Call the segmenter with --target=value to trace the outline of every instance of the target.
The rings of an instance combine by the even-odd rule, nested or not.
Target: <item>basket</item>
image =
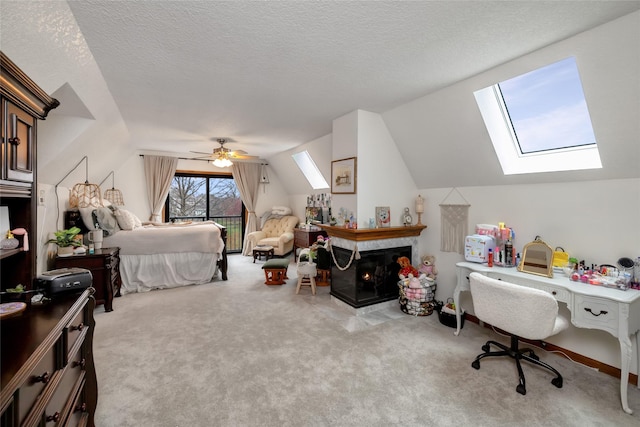
[[[425,279],[420,280],[420,288],[410,288],[408,279],[398,281],[399,293],[399,298],[400,308],[404,313],[416,316],[427,316],[432,314],[435,307],[434,297],[437,286],[435,282],[431,282]]]
[[[441,301],[435,301],[435,310],[437,311],[440,323],[446,326],[453,328],[457,328],[457,322],[455,314],[451,314],[442,310],[445,304],[445,303]],[[461,309],[461,320],[460,329],[462,329],[464,325],[465,319],[464,313],[464,309]],[[450,298],[447,301],[447,303],[451,302],[452,303],[454,299]]]

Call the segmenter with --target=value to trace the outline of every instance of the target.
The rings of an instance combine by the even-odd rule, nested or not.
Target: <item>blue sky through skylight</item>
[[[499,86],[521,150],[523,154],[549,150],[595,144],[596,142],[575,59],[572,57],[500,83]]]

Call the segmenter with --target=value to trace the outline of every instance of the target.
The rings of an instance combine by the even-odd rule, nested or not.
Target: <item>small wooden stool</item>
[[[316,283],[315,278],[317,274],[316,264],[312,262],[299,262],[297,268],[298,281],[296,290],[296,294],[298,294],[302,285],[309,286],[311,287],[312,293],[314,296],[316,293]]]
[[[280,259],[271,259],[265,262],[265,263],[262,267],[265,273],[265,285],[280,285],[284,284],[286,279],[288,279],[287,274],[287,269],[290,261],[286,258]]]

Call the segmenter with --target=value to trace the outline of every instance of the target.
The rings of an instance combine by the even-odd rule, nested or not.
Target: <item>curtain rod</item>
[[[177,157],[178,159],[183,160],[192,160],[209,162],[209,160],[207,159],[205,159],[191,158]],[[264,162],[260,162],[258,163],[262,165],[269,165],[269,164]],[[245,162],[241,161],[238,163],[257,163],[259,162]],[[140,157],[144,157],[145,155],[143,154],[139,154]]]

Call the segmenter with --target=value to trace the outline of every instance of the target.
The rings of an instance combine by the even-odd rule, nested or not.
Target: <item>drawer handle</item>
[[[74,361],[72,365],[72,367],[76,367],[80,366],[83,369],[85,369],[86,364],[86,360],[87,359],[83,358],[79,361]]]
[[[61,416],[59,412],[56,412],[52,415],[50,415],[46,417],[46,420],[47,422],[52,421],[57,422],[60,420]]]
[[[43,375],[37,376],[33,379],[35,383],[40,382],[44,383],[42,384],[46,384],[50,381],[51,377],[51,374],[47,371],[42,374]]]
[[[82,331],[84,329],[84,325],[85,324],[81,323],[76,326],[71,326],[70,330],[73,331]]]
[[[87,406],[87,404],[83,402],[83,403],[78,405],[74,408],[74,412],[86,412]]]
[[[13,145],[17,146],[20,145],[21,142],[19,137],[11,137],[13,138],[8,138],[8,142]]]
[[[597,316],[609,314],[608,313],[607,311],[601,311],[597,314],[596,314],[589,308],[584,308],[584,310],[588,312],[597,317]]]

